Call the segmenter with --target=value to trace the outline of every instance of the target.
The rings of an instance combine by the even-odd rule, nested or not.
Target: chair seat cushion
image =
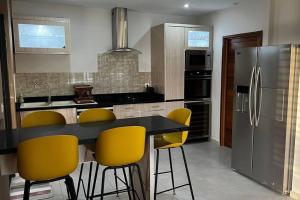
[[[155,136],[154,139],[154,147],[155,149],[159,149],[174,148],[179,147],[183,144],[181,143],[171,143],[167,141],[161,136]]]

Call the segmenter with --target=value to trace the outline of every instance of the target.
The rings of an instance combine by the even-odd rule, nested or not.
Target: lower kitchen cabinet
[[[132,118],[139,117],[141,116],[141,112],[139,111],[129,111],[127,112],[114,112],[118,120],[119,119]]]
[[[119,105],[113,106],[113,111],[118,119],[127,118],[141,117],[158,115],[165,116],[171,111],[177,108],[183,108],[184,106],[184,102],[182,101],[176,101],[172,102],[168,102],[152,103],[137,104]]]
[[[128,118],[141,117],[158,115],[165,116],[171,111],[177,108],[183,108],[184,106],[184,102],[182,101],[175,101],[171,102],[167,102],[151,103],[133,104],[121,105],[117,105],[113,106],[113,111],[117,118],[120,119]],[[67,108],[63,109],[50,109],[46,111],[55,111],[60,113],[65,117],[67,124],[76,123],[77,123],[77,115],[76,108]],[[20,121],[20,125],[22,120],[26,115],[27,115],[34,112],[41,111],[39,110],[35,110],[33,111],[23,111],[19,112]]]
[[[54,111],[57,112],[61,114],[65,117],[67,125],[68,124],[77,123],[76,108],[67,108],[63,109],[50,109],[46,111]],[[18,125],[21,125],[21,123],[24,117],[29,114],[34,112],[41,111],[41,110],[34,110],[32,111],[23,111],[19,112],[20,116],[20,124]],[[45,111],[47,110],[42,110],[44,111]]]

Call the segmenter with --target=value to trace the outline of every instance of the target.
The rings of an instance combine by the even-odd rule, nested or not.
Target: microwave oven
[[[185,71],[194,71],[207,70],[211,70],[212,68],[211,63],[211,52],[207,50],[186,50],[185,53]]]

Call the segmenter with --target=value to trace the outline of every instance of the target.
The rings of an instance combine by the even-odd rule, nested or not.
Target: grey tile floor
[[[213,142],[204,142],[202,143],[198,143],[188,144],[184,146],[186,153],[189,167],[194,191],[196,200],[277,200],[290,199],[273,192],[266,188],[246,178],[231,170],[230,166],[231,160],[231,150],[223,147],[219,147],[217,143]],[[182,184],[187,182],[182,158],[180,150],[173,150],[173,161],[176,185]],[[157,196],[159,200],[190,200],[191,198],[189,188],[186,187],[176,190],[176,195],[172,195],[172,192]],[[159,175],[159,190],[170,188],[171,184],[170,175]],[[54,189],[55,197],[52,199],[66,199],[65,192],[65,188],[62,182],[58,185],[54,185]],[[167,151],[162,152],[160,158],[160,170],[168,170],[169,164]],[[109,179],[106,186],[108,191],[114,190],[114,183],[113,179]],[[123,200],[128,199],[125,193],[118,198],[114,196],[104,198],[108,200],[118,199]],[[76,184],[79,171],[79,167],[76,172],[72,175]],[[84,172],[84,179],[87,180],[88,170],[88,165],[87,165]],[[99,192],[101,178],[99,175],[97,182],[98,186],[96,192]],[[82,189],[79,196],[79,199],[84,199]],[[111,172],[110,177],[113,177]]]

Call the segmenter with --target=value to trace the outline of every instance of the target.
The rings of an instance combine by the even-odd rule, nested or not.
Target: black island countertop
[[[22,128],[10,130],[0,130],[0,155],[5,154],[16,153],[18,144],[23,141],[39,137],[47,136],[64,134],[65,135],[73,135],[77,137],[79,141],[79,144],[94,144],[98,136],[102,131],[113,128],[127,126],[142,126],[146,128],[147,136],[155,135],[165,133],[169,133],[181,131],[189,130],[189,127],[175,122],[161,116],[152,116],[148,117],[143,117],[123,119],[119,119],[112,121],[107,121],[91,123],[81,124],[72,124],[62,125],[48,126],[32,128]]]
[[[94,104],[83,104],[77,105],[79,104],[64,106],[53,106],[45,107],[25,108],[21,108],[19,103],[16,104],[17,111],[43,110],[55,108],[76,108],[81,109],[96,108],[111,107],[115,105],[135,104],[144,103],[151,103],[164,102],[164,95],[157,93],[153,93],[142,92],[138,93],[126,93],[104,94],[97,94],[93,95],[96,103]],[[24,103],[43,102],[47,102],[48,98],[49,97],[25,97],[24,99]],[[52,96],[51,99],[53,101],[63,101],[72,100],[74,99],[74,95],[70,95],[66,96]]]

